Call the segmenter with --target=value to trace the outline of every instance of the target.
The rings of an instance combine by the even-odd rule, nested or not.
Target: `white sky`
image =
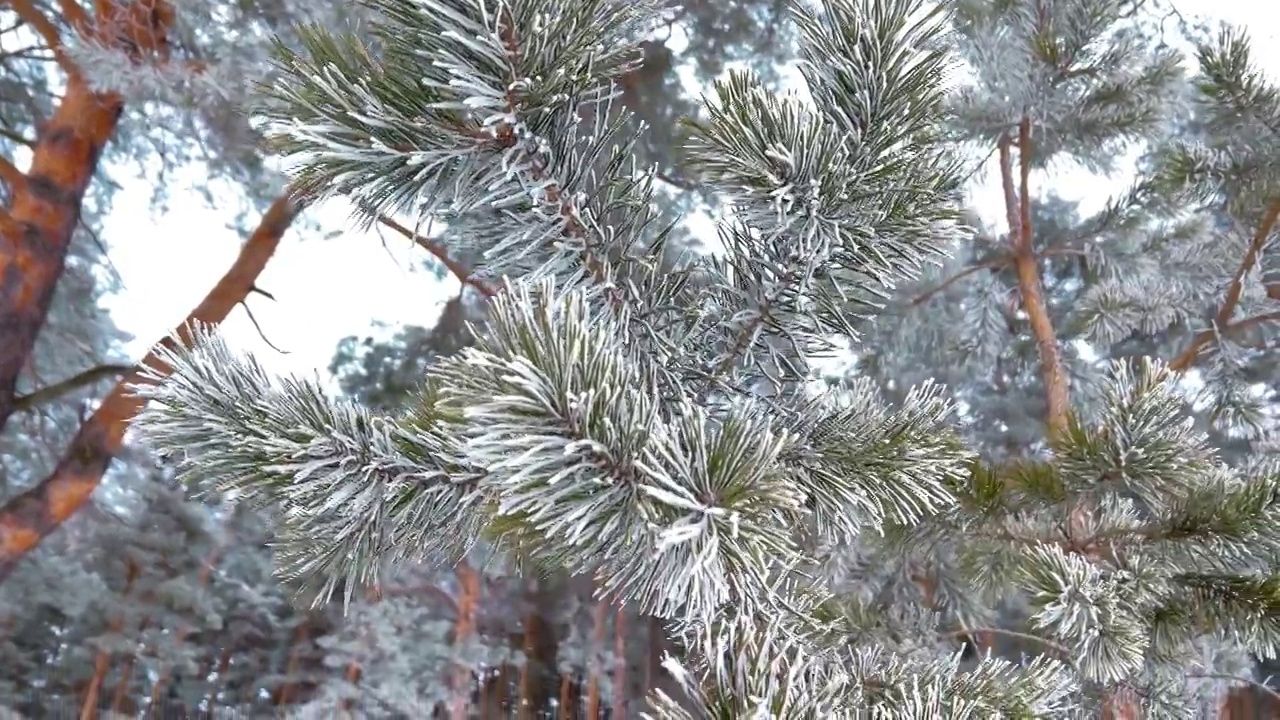
[[[227,338],[275,371],[310,375],[317,370],[323,379],[337,342],[347,335],[367,335],[373,322],[431,324],[440,306],[459,288],[452,278],[440,281],[419,267],[423,253],[387,234],[389,253],[378,236],[353,231],[343,207],[332,205],[310,210],[312,220],[319,221],[330,240],[290,231],[258,283],[277,297],[275,302],[256,295],[248,301],[268,340],[290,354],[282,355],[265,344],[241,307],[221,326]],[[166,180],[171,199],[169,212],[154,217],[149,208],[151,187],[148,181],[116,177],[125,189],[117,195],[102,237],[110,246],[110,258],[125,288],[106,302],[118,325],[136,337],[129,347],[136,358],[183,319],[232,263],[244,238],[226,227],[232,214],[207,208],[197,194],[183,191],[202,182],[194,173],[172,173]],[[1188,17],[1201,15],[1247,27],[1253,40],[1256,62],[1280,78],[1280,46],[1275,28],[1280,24],[1280,7],[1267,0],[1174,0],[1180,11]],[[1064,197],[1101,203],[1109,193],[1123,188],[1126,177],[1108,183],[1081,173],[1059,173],[1054,179],[1055,190]],[[999,191],[983,188],[974,199],[980,208],[999,208]]]

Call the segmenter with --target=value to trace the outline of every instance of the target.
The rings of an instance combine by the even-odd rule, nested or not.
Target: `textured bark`
[[[625,712],[627,703],[627,651],[626,634],[627,630],[626,617],[626,608],[619,606],[615,614],[614,635],[614,643],[615,663],[613,680],[614,684],[614,694],[611,718],[626,718]]]
[[[13,6],[21,18],[43,36],[67,73],[66,89],[56,111],[38,130],[28,171],[10,178],[10,204],[0,214],[0,431],[13,413],[17,381],[30,356],[37,337],[46,320],[55,287],[62,274],[73,233],[79,220],[86,191],[96,172],[102,151],[115,133],[125,105],[119,94],[94,92],[62,52],[62,41],[55,26],[32,3],[22,0]],[[87,39],[125,50],[135,62],[167,60],[167,29],[172,21],[172,10],[164,0],[134,0],[130,2],[96,1],[96,19],[91,19],[74,3],[66,3],[68,23]]]
[[[455,652],[460,652],[475,631],[476,627],[481,590],[481,581],[479,573],[467,563],[463,562],[458,565],[456,572],[460,586],[460,594],[457,604],[458,611],[455,623],[454,638]],[[451,687],[453,696],[450,717],[454,720],[466,720],[470,704],[472,685],[472,670],[460,662],[454,669]]]
[[[120,450],[123,437],[130,423],[144,405],[132,388],[142,380],[136,371],[120,381],[76,434],[55,470],[35,487],[13,498],[0,509],[0,581],[7,577],[20,560],[85,504],[99,485],[112,459]],[[178,329],[181,340],[189,341],[187,326],[196,321],[216,325],[225,319],[232,309],[246,298],[295,216],[296,210],[291,198],[283,196],[273,203],[231,267]],[[169,372],[153,350],[141,363],[161,372]],[[159,343],[159,347],[173,348],[174,338],[168,337]]]
[[[591,645],[591,656],[589,660],[589,674],[586,716],[589,720],[595,720],[600,717],[601,700],[600,679],[603,673],[600,657],[603,650],[609,605],[606,600],[600,599],[593,610],[593,619]]]
[[[1063,367],[1055,331],[1048,310],[1033,244],[1033,232],[1030,205],[1029,179],[1031,160],[1031,128],[1029,119],[1024,118],[1019,126],[1017,141],[1019,153],[1019,189],[1015,189],[1013,173],[1012,150],[1014,140],[1009,134],[1001,138],[998,147],[1002,182],[1014,262],[1023,309],[1026,313],[1037,346],[1047,402],[1046,425],[1051,436],[1066,430],[1069,407],[1067,377]]]
[[[1270,313],[1232,322],[1232,318],[1243,294],[1244,281],[1257,263],[1263,249],[1275,228],[1280,215],[1280,198],[1276,198],[1268,205],[1237,271],[1229,285],[1222,303],[1214,318],[1215,329],[1210,329],[1199,333],[1191,340],[1186,349],[1170,362],[1170,368],[1177,371],[1185,371],[1195,364],[1201,351],[1214,340],[1218,333],[1242,329],[1250,325],[1280,319],[1280,314]],[[1280,286],[1267,286],[1267,296],[1273,299],[1280,299]]]
[[[526,661],[521,671],[519,701],[519,717],[523,720],[534,720],[551,707],[551,702],[555,695],[558,676],[558,640],[555,627],[552,621],[556,614],[558,598],[553,581],[535,579],[530,579],[526,594],[531,606],[524,622],[523,649]]]
[[[119,96],[96,94],[79,78],[71,77],[59,107],[39,133],[30,168],[22,182],[12,189],[12,200],[0,228],[0,430],[13,413],[17,381],[28,360],[38,334],[44,324],[57,283],[62,273],[73,232],[79,220],[83,199],[97,167],[100,154],[115,131],[124,106]]]

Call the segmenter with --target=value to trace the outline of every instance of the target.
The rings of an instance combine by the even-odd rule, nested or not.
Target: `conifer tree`
[[[400,412],[377,412],[299,379],[274,379],[207,329],[166,355],[172,377],[141,390],[152,401],[140,423],[156,446],[173,454],[187,480],[286,508],[276,539],[285,574],[325,596],[341,589],[349,603],[394,561],[458,562],[482,540],[509,552],[531,572],[548,567],[595,576],[599,593],[663,618],[690,653],[668,663],[688,697],[651,696],[653,717],[996,717],[1183,716],[1195,707],[1185,670],[1205,643],[1273,655],[1276,638],[1276,473],[1268,466],[1228,468],[1187,418],[1174,370],[1155,360],[1121,360],[1100,372],[1094,401],[1071,412],[1064,364],[1045,304],[1026,188],[1009,203],[1011,257],[1045,390],[1048,457],[995,464],[969,450],[950,422],[954,407],[939,385],[921,381],[888,404],[866,379],[826,392],[807,386],[811,362],[853,338],[891,289],[964,239],[958,204],[963,175],[951,122],[983,115],[981,102],[946,103],[947,48],[988,31],[1028,70],[1032,83],[1000,93],[1019,112],[986,128],[1010,176],[1016,147],[1022,177],[1068,143],[1095,142],[1094,159],[1159,121],[1127,95],[1172,87],[1178,79],[1171,57],[1117,31],[1126,7],[1106,0],[972,4],[949,14],[924,0],[836,0],[791,6],[809,98],[769,93],[751,71],[731,71],[716,84],[702,120],[690,124],[686,163],[727,205],[716,249],[666,265],[650,172],[635,162],[636,137],[612,105],[616,80],[635,63],[638,32],[661,17],[660,5],[617,0],[370,0],[374,45],[315,26],[302,31],[302,51],[280,50],[281,71],[262,110],[304,193],[352,197],[368,223],[395,212],[447,220],[484,279],[503,278],[473,345],[427,370],[418,399]],[[956,622],[966,634],[1005,600],[1022,603],[1036,650],[1027,658],[963,657],[944,642]],[[1190,175],[1187,149],[1165,152],[1139,200]],[[1071,120],[1030,108],[1046,87],[1096,113]]]
[[[1114,423],[1117,373],[1137,373],[1143,357],[1163,358],[1168,367],[1147,366],[1142,374],[1164,406],[1163,440],[1194,466],[1193,457],[1232,465],[1242,474],[1228,484],[1253,488],[1264,498],[1273,473],[1257,444],[1272,432],[1269,388],[1256,384],[1275,371],[1267,340],[1276,332],[1266,270],[1275,221],[1265,214],[1276,193],[1266,174],[1268,145],[1257,141],[1276,112],[1275,90],[1249,61],[1248,44],[1236,30],[1200,38],[1191,57],[1180,57],[1124,2],[970,3],[963,47],[980,73],[956,98],[958,133],[996,156],[990,192],[1006,195],[1005,212],[956,249],[953,261],[900,289],[877,321],[853,370],[891,396],[920,376],[943,379],[966,405],[957,418],[967,442],[989,460],[1017,474],[1032,466],[1062,476],[1083,418],[1109,418]],[[1207,464],[1189,478],[1184,466],[1156,463],[1154,447],[1135,447],[1096,466],[1099,480],[1071,489],[1061,484],[1065,508],[1092,506],[1092,516],[1069,514],[1057,520],[1067,525],[1051,531],[1042,509],[1015,515],[1020,528],[1041,513],[1035,537],[1074,535],[1077,551],[1099,570],[1127,572],[1135,562],[1095,554],[1109,544],[1080,539],[1138,532],[1124,544],[1159,557],[1182,543],[1214,547],[1207,558],[1217,571],[1254,581],[1259,623],[1274,617],[1268,504],[1228,510],[1205,501],[1204,511],[1223,513],[1223,525],[1179,524],[1176,539],[1158,528],[1172,520],[1177,494],[1221,492]],[[1275,654],[1261,627],[1218,634],[1225,626],[1200,625],[1201,636],[1177,638],[1148,625],[1146,679],[1127,678],[1151,713],[1160,702],[1185,708],[1197,705],[1216,717],[1223,688],[1254,683],[1250,655],[1264,659]],[[1031,597],[1016,581],[1002,579],[988,547],[980,585],[999,596],[976,600],[971,587],[956,579],[965,569],[934,562],[940,604],[953,609],[959,623],[986,627],[981,644],[1016,654],[1047,638],[1043,627],[1033,627]],[[1139,156],[1137,179],[1129,190],[1087,214],[1074,202],[1056,197],[1055,167],[1076,165],[1096,172],[1134,169],[1116,160]],[[1074,429],[1057,441],[1045,429],[1054,381],[1068,386],[1076,413],[1059,417]],[[1262,552],[1248,561],[1226,549],[1247,536]],[[1021,284],[1030,268],[1044,292],[1037,308]],[[1178,572],[1201,572],[1190,549],[1170,567]],[[1046,373],[1042,347],[1056,351],[1058,367]],[[1133,467],[1135,453],[1152,463],[1146,471]],[[1206,435],[1221,454],[1203,455]],[[1090,657],[1068,642],[1073,657]],[[1072,527],[1070,520],[1086,521],[1090,528]],[[1187,383],[1169,373],[1191,373]]]

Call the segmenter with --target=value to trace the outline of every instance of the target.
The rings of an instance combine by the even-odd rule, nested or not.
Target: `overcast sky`
[[[419,268],[423,254],[392,234],[380,237],[353,231],[341,203],[310,210],[311,219],[320,222],[329,240],[289,232],[258,283],[276,296],[274,302],[258,295],[248,301],[269,341],[289,354],[278,353],[261,340],[243,309],[237,309],[221,328],[234,344],[253,353],[268,367],[278,371],[327,377],[327,366],[338,340],[348,335],[367,335],[373,322],[431,324],[439,308],[459,288],[454,280],[437,281],[430,272]],[[226,227],[232,213],[208,208],[191,189],[203,181],[195,173],[173,173],[165,180],[172,199],[167,213],[157,216],[150,211],[151,182],[116,176],[126,189],[117,195],[102,236],[111,246],[110,258],[123,283],[123,291],[107,301],[118,326],[136,336],[129,349],[136,358],[180,322],[231,264],[244,238]],[[1253,37],[1256,61],[1280,78],[1280,48],[1276,31],[1280,7],[1261,0],[1176,0],[1183,15],[1201,15],[1246,26]],[[1123,187],[1123,177],[1104,184],[1080,173],[1054,178],[1055,190],[1066,197],[1102,202],[1108,191]],[[999,217],[1000,193],[990,188],[977,190],[976,204]]]

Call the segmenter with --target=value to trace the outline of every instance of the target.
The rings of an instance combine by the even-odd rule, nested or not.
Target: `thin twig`
[[[1008,256],[1002,255],[997,257],[988,259],[967,267],[943,280],[940,284],[918,295],[911,300],[910,305],[916,306],[926,302],[955,283],[964,278],[985,269],[998,270],[1008,266],[1012,259]]]
[[[963,628],[952,631],[946,634],[947,637],[956,638],[964,638],[980,634],[994,634],[1029,641],[1050,649],[1060,654],[1065,661],[1071,663],[1071,654],[1066,647],[1045,638],[1032,634],[996,627],[978,627],[976,628]]]
[[[270,348],[283,355],[287,355],[291,352],[282,349],[269,340],[258,321],[246,302],[242,300],[239,304],[243,307],[250,321],[253,325],[259,336]]]
[[[1188,678],[1220,679],[1230,680],[1249,685],[1262,691],[1275,702],[1280,704],[1280,692],[1266,684],[1246,677],[1238,676],[1225,673],[1207,672],[1203,673],[1189,673]]]
[[[87,369],[68,378],[46,386],[25,395],[14,397],[14,412],[26,411],[57,399],[76,390],[90,385],[101,380],[117,377],[135,370],[135,365],[107,364]]]
[[[1276,318],[1274,313],[1247,318],[1233,325],[1230,321],[1243,294],[1243,282],[1255,265],[1280,216],[1280,197],[1270,203],[1230,284],[1222,304],[1214,318],[1215,327],[1223,331],[1230,329],[1239,329],[1247,324],[1255,324]],[[1196,334],[1186,348],[1170,362],[1169,367],[1176,371],[1184,371],[1193,366],[1203,348],[1213,340],[1216,334],[1214,328]],[[1267,295],[1272,297],[1272,289],[1268,286]]]
[[[43,40],[54,54],[57,61],[69,78],[79,78],[79,69],[70,59],[65,52],[60,34],[56,27],[35,5],[31,0],[11,0],[10,5],[16,14],[29,25]]]
[[[407,238],[433,255],[462,283],[476,288],[479,292],[487,297],[494,297],[497,291],[476,277],[462,264],[450,256],[447,249],[441,244],[408,228],[395,220],[383,214],[377,214],[377,221]]]
[[[1019,125],[1017,139],[1019,162],[1020,197],[1014,184],[1012,151],[1014,139],[1007,133],[1001,137],[998,148],[1002,181],[1010,239],[1021,298],[1037,347],[1047,403],[1046,422],[1050,435],[1055,435],[1066,429],[1069,406],[1067,379],[1062,363],[1056,335],[1049,312],[1034,250],[1029,185],[1032,146],[1030,121],[1025,117]]]

